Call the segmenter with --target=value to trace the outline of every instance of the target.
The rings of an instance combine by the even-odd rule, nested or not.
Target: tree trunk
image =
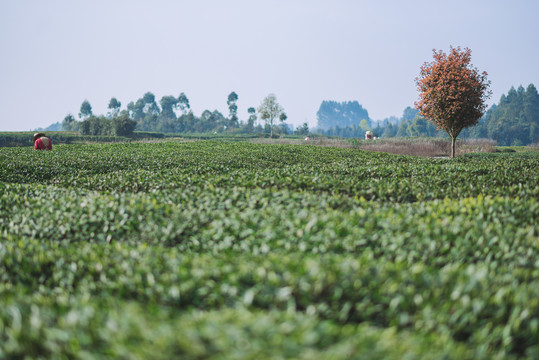
[[[455,156],[455,149],[456,141],[456,137],[452,136],[451,139],[451,158],[453,159]]]

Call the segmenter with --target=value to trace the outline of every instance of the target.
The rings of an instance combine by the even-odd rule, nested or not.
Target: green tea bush
[[[0,324],[7,323],[5,342],[0,354],[3,358],[28,356],[53,358],[60,357],[108,359],[112,358],[165,359],[177,358],[188,359],[255,359],[259,358],[334,359],[366,358],[377,359],[400,359],[404,356],[412,358],[439,359],[473,359],[475,354],[445,336],[421,336],[408,331],[398,331],[394,328],[378,328],[367,324],[343,326],[298,312],[263,311],[249,311],[244,308],[203,311],[197,310],[185,314],[169,308],[145,306],[139,303],[130,301],[124,302],[109,298],[91,299],[85,296],[74,298],[8,300],[5,307],[0,308]]]
[[[524,153],[522,156],[494,154],[492,156],[462,157],[452,161],[364,152],[352,149],[320,148],[315,146],[257,145],[249,143],[197,142],[197,143],[113,144],[113,145],[59,146],[56,152],[36,152],[29,149],[9,149],[9,156],[0,154],[0,180],[5,182],[34,183],[33,182],[105,191],[151,191],[152,190],[175,189],[207,182],[215,187],[239,186],[243,188],[284,188],[292,191],[313,191],[362,197],[369,199],[403,203],[433,199],[474,197],[479,195],[519,196],[520,198],[535,197],[539,195],[537,175],[537,153]],[[492,161],[492,156],[497,155],[496,161]]]
[[[222,142],[182,143],[83,145],[57,146],[50,153],[15,147],[0,150],[0,358],[205,358],[315,358],[326,359],[371,358],[456,358],[460,359],[535,358],[539,356],[539,253],[537,152],[470,155],[451,160],[418,158],[335,148]]]

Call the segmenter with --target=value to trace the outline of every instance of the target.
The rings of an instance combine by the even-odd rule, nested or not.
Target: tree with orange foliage
[[[485,112],[487,106],[485,102],[491,95],[486,71],[481,73],[471,65],[471,49],[465,48],[462,52],[460,47],[451,47],[448,55],[441,51],[432,50],[434,61],[430,63],[426,62],[421,68],[419,77],[415,79],[419,93],[419,101],[415,102],[415,107],[420,111],[421,115],[435,124],[438,129],[443,129],[451,138],[451,158],[455,158],[455,140],[463,129],[475,125]]]

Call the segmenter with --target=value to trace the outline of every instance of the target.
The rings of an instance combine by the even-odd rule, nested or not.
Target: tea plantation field
[[[420,158],[306,145],[271,145],[204,141],[188,143],[57,145],[52,152],[39,152],[29,148],[0,148],[0,358],[147,359],[497,359],[539,358],[539,153],[473,154],[452,160]]]

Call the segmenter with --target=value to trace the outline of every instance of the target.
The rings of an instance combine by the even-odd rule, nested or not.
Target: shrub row
[[[18,303],[26,296],[47,301],[55,298],[68,300],[80,297],[114,299],[136,302],[159,308],[166,307],[188,314],[197,309],[207,311],[246,307],[254,311],[300,312],[318,319],[330,320],[337,324],[353,324],[366,323],[379,327],[411,331],[420,336],[436,335],[466,344],[468,349],[484,356],[502,356],[515,355],[533,357],[539,355],[539,270],[505,268],[503,264],[451,264],[439,269],[418,263],[411,265],[405,262],[376,259],[369,256],[298,254],[237,255],[189,254],[157,246],[116,244],[108,246],[84,243],[68,245],[52,242],[9,238],[2,245],[1,278],[3,298],[16,297]]]
[[[298,193],[285,190],[228,188],[195,188],[163,192],[107,194],[83,190],[67,189],[38,185],[12,185],[0,183],[3,194],[0,198],[0,231],[23,237],[47,240],[52,237],[55,241],[108,243],[112,242],[145,243],[174,247],[187,252],[232,252],[265,253],[269,252],[340,253],[367,254],[372,257],[444,266],[454,262],[466,263],[487,262],[513,267],[539,268],[539,247],[536,220],[539,216],[539,205],[535,199],[524,200],[499,197],[449,199],[407,204],[393,204],[369,202],[361,198],[337,197],[324,194]]]
[[[537,153],[520,153],[467,155],[451,161],[379,154],[350,149],[221,142],[183,143],[83,145],[56,146],[52,152],[38,152],[28,148],[3,148],[0,152],[0,358],[112,358],[180,357],[185,358],[405,358],[539,358],[539,254]]]
[[[216,187],[273,188],[297,191],[312,191],[347,195],[392,202],[410,202],[435,199],[472,197],[494,195],[536,199],[539,195],[539,177],[537,173],[538,153],[503,154],[463,157],[454,161],[426,159],[367,152],[350,149],[321,148],[312,146],[257,145],[245,143],[196,142],[192,143],[95,145],[60,147],[55,152],[37,152],[26,149],[11,149],[0,154],[0,182],[31,183],[36,182],[61,186],[114,191],[143,191],[173,189],[209,183]]]
[[[102,359],[119,358],[142,359],[169,359],[178,358],[190,360],[207,359],[330,359],[335,360],[356,358],[385,359],[419,358],[426,359],[484,359],[480,352],[471,351],[443,336],[424,336],[406,332],[397,332],[394,328],[382,329],[365,324],[344,326],[298,312],[263,311],[249,311],[243,308],[191,312],[186,314],[164,308],[146,306],[130,301],[117,301],[110,298],[92,299],[83,296],[69,299],[10,299],[0,310],[1,339],[0,358],[42,357],[47,358],[83,358]]]

